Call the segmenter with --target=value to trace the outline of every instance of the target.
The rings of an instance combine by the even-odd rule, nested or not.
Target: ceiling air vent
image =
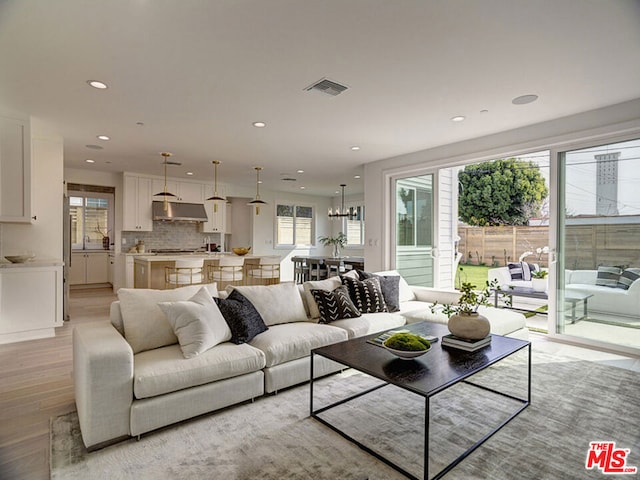
[[[310,91],[315,90],[332,96],[336,96],[349,88],[337,83],[326,78],[324,78],[319,81],[305,88],[306,91]]]

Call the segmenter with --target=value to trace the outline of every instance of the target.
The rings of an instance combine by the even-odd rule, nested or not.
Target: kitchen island
[[[134,258],[134,288],[165,289],[165,267],[174,267],[177,258],[203,258],[203,274],[207,274],[209,266],[214,263],[216,259],[226,255],[236,256],[234,253],[199,253],[163,255],[158,254],[142,255],[136,255]],[[242,258],[246,260],[254,261],[261,258],[261,256],[251,255],[246,255]]]

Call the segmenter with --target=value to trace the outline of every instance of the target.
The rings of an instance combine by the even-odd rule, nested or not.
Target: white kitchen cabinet
[[[153,227],[152,214],[152,197],[154,192],[152,191],[153,183],[151,178],[126,174],[124,174],[123,209],[123,231],[152,231]]]
[[[88,252],[84,251],[82,252],[72,252],[71,257],[71,263],[69,273],[69,285],[75,285],[96,284],[109,283],[109,253],[105,251]]]
[[[205,207],[208,219],[208,221],[203,223],[203,233],[225,233],[226,227],[226,204],[223,202],[219,202],[218,205],[217,212],[214,212],[213,202],[211,201],[205,203]]]
[[[110,252],[108,255],[108,283],[114,285],[115,277],[116,262],[115,255],[114,253]]]
[[[55,336],[55,327],[62,326],[62,304],[63,300],[62,289],[63,284],[62,271],[62,266],[39,266],[31,263],[30,266],[5,268],[0,268],[0,343],[8,343],[18,341]]]
[[[31,145],[29,122],[20,120],[0,117],[0,222],[15,223],[32,223],[31,158]]]
[[[188,203],[203,203],[204,197],[204,184],[189,182],[183,182],[167,179],[167,192],[174,194],[176,197],[168,197],[168,201]],[[164,192],[164,179],[153,179],[153,195]],[[155,200],[162,201],[164,197],[158,196],[153,198]]]

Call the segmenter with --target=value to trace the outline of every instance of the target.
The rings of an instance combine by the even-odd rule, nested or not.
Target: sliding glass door
[[[418,176],[396,179],[394,183],[395,197],[395,267],[407,281],[411,285],[434,286],[435,271],[434,252],[434,174],[427,174]]]
[[[556,319],[555,333],[569,336],[589,342],[603,342],[623,347],[640,348],[640,231],[640,196],[637,191],[640,184],[640,139],[560,152],[558,164],[558,208],[557,241],[558,251]]]

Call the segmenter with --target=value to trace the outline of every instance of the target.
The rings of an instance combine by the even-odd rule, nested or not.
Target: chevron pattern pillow
[[[331,291],[313,289],[311,292],[317,304],[320,315],[319,323],[323,323],[327,324],[337,320],[349,318],[356,318],[362,316],[351,300],[347,288],[343,285]]]
[[[350,277],[340,276],[342,283],[347,287],[351,300],[361,313],[366,313],[387,312],[388,310],[381,288],[380,281],[378,277],[369,278],[361,281]]]

